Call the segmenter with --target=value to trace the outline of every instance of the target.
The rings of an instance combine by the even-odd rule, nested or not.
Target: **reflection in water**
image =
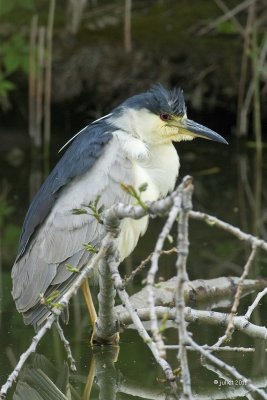
[[[83,375],[71,375],[67,364],[63,362],[60,368],[56,368],[44,355],[36,354],[33,357],[32,362],[25,366],[18,382],[13,396],[13,400],[107,400],[139,398],[150,400],[175,400],[180,398],[181,392],[170,393],[168,388],[162,383],[158,388],[134,381],[121,373],[116,366],[116,362],[118,357],[119,348],[106,346],[95,348],[91,354],[90,369],[87,377]],[[211,371],[213,375],[213,387],[204,387],[200,388],[194,392],[194,397],[198,399],[231,399],[250,396],[242,381],[238,382],[223,373],[213,365],[209,364],[206,360],[202,359],[201,364],[207,371]],[[267,380],[265,375],[252,380],[257,387],[263,388],[267,386]]]
[[[116,395],[119,388],[119,374],[115,367],[115,363],[118,357],[119,349],[118,347],[114,347],[103,347],[95,348],[93,352],[93,356],[91,364],[95,370],[95,381],[99,389],[99,400],[109,399],[112,400],[116,399]],[[91,398],[86,395],[86,391],[83,396],[83,400],[88,400]],[[90,368],[91,372],[93,376],[93,370]]]
[[[63,364],[60,370],[57,370],[51,362],[44,356],[39,354],[35,354],[32,363],[25,367],[17,384],[15,392],[13,396],[13,400],[26,400],[24,399],[33,400],[65,400],[76,397],[70,397],[71,393],[69,382],[69,369],[66,363]]]

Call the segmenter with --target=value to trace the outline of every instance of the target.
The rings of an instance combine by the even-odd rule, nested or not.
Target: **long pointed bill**
[[[226,144],[228,144],[228,143],[222,136],[210,129],[204,126],[186,118],[181,120],[180,121],[180,129],[182,128],[183,133],[184,133],[191,136],[198,137],[219,142]]]

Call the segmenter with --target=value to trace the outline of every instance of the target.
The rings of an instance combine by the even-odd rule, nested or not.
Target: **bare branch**
[[[187,399],[193,399],[192,393],[190,373],[188,363],[186,347],[189,335],[186,327],[185,316],[184,314],[185,310],[184,287],[186,281],[188,281],[188,277],[186,269],[186,264],[189,251],[188,226],[188,216],[189,211],[192,207],[192,194],[193,192],[192,177],[185,177],[183,181],[181,211],[179,215],[178,228],[178,238],[177,242],[178,254],[176,265],[177,271],[177,286],[175,303],[176,305],[176,320],[178,324],[178,336],[180,345],[177,357],[180,361],[181,367],[181,379],[183,387],[183,392]]]
[[[253,303],[249,306],[247,311],[244,317],[248,320],[250,319],[251,315],[254,310],[258,305],[260,301],[267,293],[267,288],[266,288],[260,292],[256,297]]]
[[[238,277],[220,277],[215,279],[205,280],[199,279],[197,280],[185,282],[184,287],[184,295],[186,304],[193,306],[197,304],[209,305],[209,308],[214,308],[220,304],[221,300],[230,302],[233,296],[233,293],[237,290],[239,279]],[[169,306],[175,303],[175,298],[177,286],[177,277],[173,277],[166,281],[158,283],[153,289],[155,301],[156,305]],[[243,289],[242,296],[251,292],[264,289],[267,285],[267,280],[258,280],[246,279],[243,283]],[[130,297],[132,305],[136,309],[142,309],[144,306],[144,301],[148,296],[147,287],[145,287]],[[116,313],[122,313],[126,310],[119,304],[116,308]]]
[[[60,338],[64,345],[70,365],[71,370],[75,372],[77,369],[75,364],[75,360],[73,357],[69,342],[65,337],[62,327],[61,327],[58,319],[57,317],[55,325],[60,337]]]
[[[151,259],[151,266],[148,272],[147,279],[147,288],[148,296],[147,301],[150,308],[151,331],[155,342],[158,348],[161,357],[166,358],[166,353],[164,349],[164,344],[161,333],[159,327],[157,317],[155,310],[155,298],[153,289],[155,282],[155,277],[158,270],[159,265],[158,264],[160,255],[161,255],[165,240],[169,234],[172,227],[176,219],[178,214],[181,210],[181,193],[178,193],[170,212],[166,222],[159,236],[153,253]]]
[[[193,323],[199,323],[207,325],[211,325],[225,327],[227,326],[229,315],[224,313],[212,311],[198,310],[189,307],[185,307],[184,312],[184,317],[186,322]],[[251,323],[243,316],[234,316],[233,321],[235,329],[245,334],[250,337],[254,338],[258,338],[263,340],[267,340],[267,328],[263,326],[259,326]],[[171,321],[176,321],[176,312],[175,308],[160,306],[156,306],[157,319],[161,319],[166,318]],[[131,324],[132,321],[128,312],[125,309],[124,312],[119,312],[118,316],[120,323],[127,326],[127,325]],[[149,321],[150,317],[149,308],[145,307],[137,310],[137,314],[142,321]],[[214,345],[215,348],[220,346]],[[114,310],[117,311],[117,306]]]
[[[205,222],[209,225],[212,226],[216,226],[228,232],[239,239],[239,240],[248,242],[252,246],[256,246],[264,250],[265,251],[267,251],[267,242],[262,239],[257,238],[257,237],[250,234],[248,234],[242,231],[238,228],[217,218],[218,217],[211,216],[205,213],[197,211],[190,211],[189,214],[190,217],[197,220],[201,220]]]
[[[141,262],[139,266],[135,268],[127,278],[125,278],[125,285],[129,284],[134,278],[134,277],[142,271],[147,265],[150,261],[151,261],[153,253],[151,253],[147,258],[142,261]],[[160,253],[160,255],[168,255],[176,253],[177,255],[177,251],[176,247],[173,247],[173,248],[166,250],[162,250]]]
[[[235,352],[248,353],[255,352],[255,348],[253,347],[242,347],[222,346],[216,347],[212,346],[204,345],[201,347],[206,350],[214,352],[214,351],[219,352]],[[179,349],[179,345],[165,345],[165,349],[170,350],[175,350]],[[186,349],[189,350],[194,351],[198,351],[197,349],[190,346],[186,346]],[[265,350],[267,353],[267,348]]]
[[[243,283],[245,279],[248,274],[252,264],[255,258],[257,250],[257,246],[253,245],[253,247],[250,255],[245,266],[242,274],[239,281],[233,304],[231,310],[228,325],[225,334],[228,339],[228,341],[231,337],[234,330],[233,318],[237,310],[240,300],[241,295],[242,293]]]

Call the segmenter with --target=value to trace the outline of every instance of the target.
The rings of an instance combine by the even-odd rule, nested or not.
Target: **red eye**
[[[163,113],[165,114],[161,114],[160,116],[161,120],[166,121],[172,120],[171,119],[171,115],[169,114]]]

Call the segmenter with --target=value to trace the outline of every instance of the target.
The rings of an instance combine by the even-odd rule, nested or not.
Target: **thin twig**
[[[77,371],[76,365],[75,364],[75,360],[73,357],[69,341],[66,339],[62,328],[60,325],[59,320],[57,317],[55,324],[57,330],[59,334],[60,338],[64,345],[67,355],[68,359],[70,363],[70,367],[73,372]]]
[[[151,253],[143,260],[141,262],[131,273],[128,277],[125,278],[125,286],[126,286],[131,282],[133,281],[134,277],[142,271],[148,264],[151,260],[153,253]]]
[[[250,352],[255,352],[256,349],[253,347],[237,347],[225,346],[213,347],[215,346],[202,345],[201,347],[206,350],[210,351],[223,352],[239,352],[243,353]],[[175,350],[179,349],[179,345],[165,345],[165,349],[168,350]],[[190,346],[186,346],[186,348],[187,350],[198,351],[197,349]],[[265,350],[267,353],[267,348]]]
[[[237,30],[240,34],[242,37],[244,34],[244,29],[237,18],[236,19],[235,14],[233,14],[232,10],[229,9],[225,3],[221,0],[214,0],[218,7],[226,14],[228,14],[229,18],[228,17],[229,21],[231,19],[233,22]]]
[[[216,226],[228,232],[242,241],[245,241],[262,249],[267,252],[267,242],[262,239],[257,238],[257,237],[250,234],[248,234],[242,231],[238,228],[215,217],[202,212],[192,210],[192,211],[189,212],[189,216],[194,219],[199,220],[205,221],[208,225],[212,226]]]
[[[215,348],[220,347],[226,340],[227,342],[227,335],[225,334],[218,338],[217,340],[214,344],[213,347]]]
[[[258,293],[255,299],[252,304],[252,305],[249,306],[247,311],[244,317],[248,320],[250,319],[251,315],[254,310],[258,305],[260,301],[267,293],[267,288],[266,288],[259,293]]]
[[[131,282],[132,282],[136,275],[140,273],[147,265],[151,260],[153,253],[151,253],[133,270],[129,276],[125,278],[125,286],[126,286]],[[167,250],[162,250],[160,253],[160,255],[168,255],[177,253],[177,248],[175,247],[172,248]]]
[[[209,24],[201,29],[199,32],[200,35],[204,35],[208,33],[212,30],[214,29],[223,22],[233,18],[237,14],[245,9],[250,6],[250,4],[255,2],[257,0],[247,0],[240,4],[239,4],[231,10],[230,10],[218,18],[213,21]]]
[[[178,193],[173,205],[170,211],[166,222],[157,240],[155,248],[151,258],[151,266],[148,272],[147,279],[147,284],[148,298],[147,300],[150,310],[151,331],[155,342],[158,348],[161,357],[166,358],[166,353],[164,349],[164,344],[158,323],[157,316],[155,310],[155,297],[153,289],[155,282],[155,276],[158,271],[159,263],[159,258],[162,253],[163,246],[165,241],[171,230],[173,225],[176,220],[177,216],[181,209],[181,193]]]
[[[230,339],[234,330],[233,318],[237,311],[241,296],[243,287],[243,284],[245,279],[248,274],[251,267],[255,258],[257,250],[257,246],[254,244],[250,255],[246,263],[242,274],[239,281],[236,293],[235,294],[234,301],[231,309],[228,323],[227,328],[225,334],[228,340]]]

